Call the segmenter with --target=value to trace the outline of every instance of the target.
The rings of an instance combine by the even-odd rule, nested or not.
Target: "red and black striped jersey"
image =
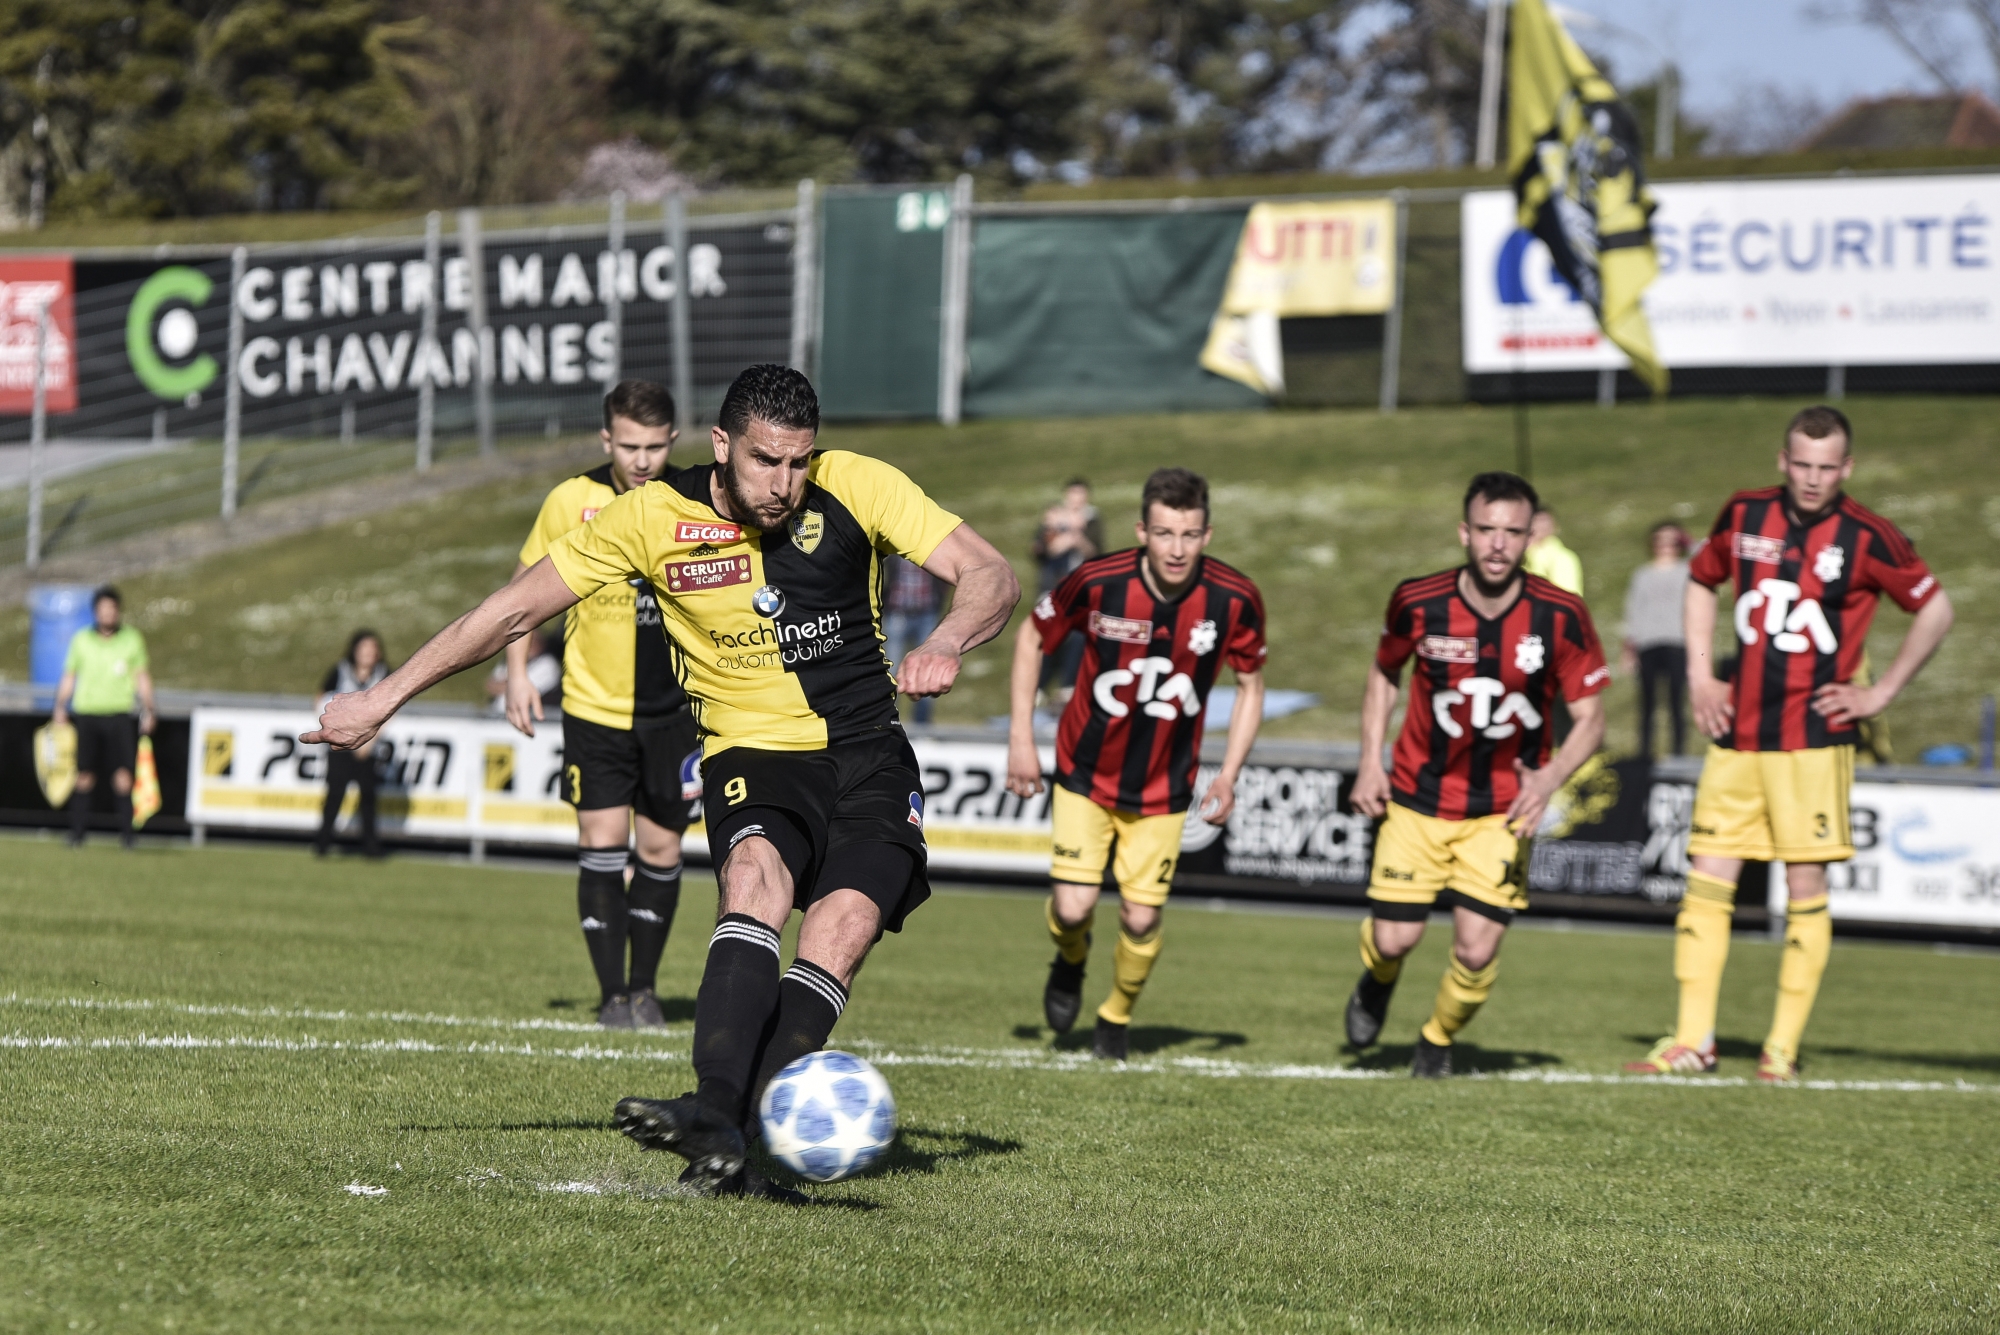
[[[1936,593],[1937,580],[1897,527],[1842,494],[1812,523],[1800,523],[1781,485],[1736,493],[1724,507],[1709,536],[1690,561],[1691,578],[1712,589],[1733,580],[1737,594],[1733,618],[1740,654],[1733,676],[1734,730],[1717,744],[1746,751],[1787,751],[1853,743],[1858,732],[1852,725],[1837,727],[1809,707],[1813,691],[1827,683],[1851,681],[1859,666],[1880,594],[1886,592],[1904,610],[1914,612]]]
[[[1104,807],[1148,816],[1182,813],[1191,805],[1208,696],[1223,662],[1239,672],[1260,671],[1266,657],[1265,614],[1259,591],[1247,577],[1219,560],[1203,556],[1187,589],[1174,602],[1155,601],[1141,575],[1142,549],[1135,548],[1086,561],[1035,607],[1033,617],[1045,653],[1055,652],[1072,631],[1083,634],[1086,644],[1073,695],[1060,720],[1056,750],[1056,782]]]
[[[1423,814],[1447,820],[1465,820],[1508,810],[1519,791],[1515,759],[1537,769],[1548,756],[1556,694],[1569,701],[1602,692],[1611,677],[1594,626],[1582,599],[1525,572],[1522,592],[1505,612],[1493,619],[1476,614],[1459,591],[1459,568],[1402,582],[1392,594],[1375,662],[1394,681],[1412,655],[1417,660],[1405,719],[1395,746],[1392,788],[1396,802]]]

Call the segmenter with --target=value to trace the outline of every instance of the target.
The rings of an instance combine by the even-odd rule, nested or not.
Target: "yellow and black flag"
[[[1611,86],[1555,18],[1544,0],[1514,0],[1507,67],[1509,168],[1519,206],[1519,223],[1544,242],[1564,279],[1593,309],[1606,336],[1628,355],[1633,371],[1658,394],[1667,391],[1668,375],[1657,354],[1640,296],[1659,270],[1649,222],[1656,205],[1645,183],[1637,123]]]

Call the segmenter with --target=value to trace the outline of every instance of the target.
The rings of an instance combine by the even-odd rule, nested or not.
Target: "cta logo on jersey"
[[[1458,682],[1455,688],[1437,692],[1432,698],[1433,717],[1440,730],[1455,739],[1465,736],[1466,728],[1453,717],[1453,709],[1469,701],[1468,722],[1473,731],[1486,738],[1500,740],[1514,735],[1519,726],[1538,728],[1543,723],[1542,715],[1521,692],[1508,692],[1503,682],[1495,678],[1471,677]]]
[[[1152,626],[1150,621],[1110,616],[1093,610],[1089,615],[1088,626],[1091,635],[1120,642],[1144,645],[1151,643]]]
[[[1834,653],[1838,647],[1838,641],[1818,600],[1800,598],[1801,587],[1794,581],[1768,578],[1759,581],[1755,589],[1746,591],[1735,605],[1734,621],[1739,640],[1746,645],[1758,643],[1760,628],[1751,622],[1758,609],[1763,609],[1761,632],[1770,636],[1772,648],[1788,654],[1804,653],[1816,648],[1821,653]]]
[[[1134,700],[1148,716],[1170,721],[1183,712],[1189,718],[1200,712],[1201,705],[1191,679],[1184,673],[1175,673],[1172,659],[1164,657],[1145,657],[1133,661],[1128,668],[1106,669],[1098,674],[1092,685],[1093,698],[1099,707],[1114,718],[1127,717],[1131,707],[1117,695],[1121,689],[1137,683]]]
[[[804,554],[811,555],[820,544],[824,531],[824,517],[819,512],[808,510],[793,518],[790,527],[791,542]]]
[[[676,543],[725,543],[742,541],[742,532],[740,526],[734,524],[714,521],[693,521],[683,520],[677,522],[674,535]]]
[[[664,568],[667,589],[674,593],[692,592],[751,582],[750,558],[746,556],[668,563]]]

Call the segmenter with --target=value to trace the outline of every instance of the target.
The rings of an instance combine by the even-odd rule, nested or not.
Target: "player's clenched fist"
[[[380,703],[369,699],[376,692],[371,690],[332,696],[321,714],[319,729],[302,735],[298,740],[307,744],[327,743],[337,749],[352,750],[365,745],[375,737],[392,711],[383,709]]]
[[[902,694],[912,696],[937,696],[947,693],[953,686],[962,664],[960,654],[926,644],[907,654],[898,666],[897,687]]]

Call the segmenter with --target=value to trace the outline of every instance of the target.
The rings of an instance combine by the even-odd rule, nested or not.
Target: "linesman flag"
[[[1605,335],[1628,355],[1633,371],[1658,395],[1668,388],[1668,372],[1659,359],[1640,296],[1659,270],[1649,221],[1657,206],[1645,184],[1637,124],[1612,87],[1554,17],[1544,0],[1514,0],[1508,68],[1509,169],[1519,206],[1519,223],[1545,243],[1561,276],[1592,308]]]

